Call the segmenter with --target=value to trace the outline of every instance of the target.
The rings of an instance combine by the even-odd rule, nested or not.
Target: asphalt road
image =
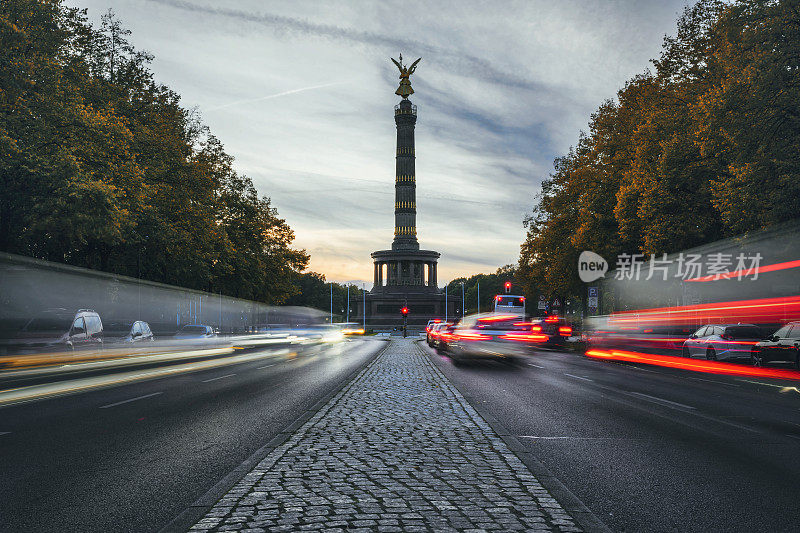
[[[433,361],[465,396],[495,418],[597,516],[615,531],[797,531],[800,523],[800,393],[793,383],[781,383],[761,378],[742,378],[593,360],[571,353],[541,350],[517,364],[487,361],[456,368],[451,361],[428,350]]]
[[[320,399],[342,386],[349,376],[373,358],[384,343],[379,340],[357,340],[317,353],[295,356],[271,356],[264,359],[50,399],[0,408],[0,531],[79,531],[83,532],[156,531],[160,529]]]

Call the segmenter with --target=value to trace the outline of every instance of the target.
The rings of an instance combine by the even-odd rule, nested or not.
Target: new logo
[[[583,251],[580,255],[578,261],[578,271],[581,281],[588,283],[596,280],[604,276],[608,269],[608,263],[599,255],[590,251]]]

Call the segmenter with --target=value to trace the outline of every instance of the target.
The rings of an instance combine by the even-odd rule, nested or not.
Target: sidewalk
[[[485,530],[556,531],[582,531],[526,467],[410,339],[393,339],[382,354],[283,444],[279,446],[236,484],[190,531],[478,531]]]

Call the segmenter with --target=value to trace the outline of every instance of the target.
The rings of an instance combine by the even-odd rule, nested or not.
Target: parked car
[[[779,329],[772,335],[754,345],[751,351],[751,361],[755,366],[760,366],[767,362],[780,361],[794,362],[795,368],[800,369],[800,321],[789,323]]]
[[[98,313],[90,309],[80,309],[76,312],[61,308],[45,310],[29,320],[13,338],[6,340],[5,352],[21,354],[65,350],[79,350],[102,347],[104,330],[102,322]]]
[[[216,334],[211,326],[203,325],[185,325],[173,336],[177,339],[187,340],[188,339],[206,339],[216,337]]]
[[[105,326],[105,342],[128,343],[151,342],[155,340],[154,336],[148,323],[144,321],[125,320],[109,322]]]
[[[762,330],[753,324],[710,324],[701,327],[683,343],[682,352],[683,357],[702,358],[710,360],[749,359],[754,345],[765,337]]]

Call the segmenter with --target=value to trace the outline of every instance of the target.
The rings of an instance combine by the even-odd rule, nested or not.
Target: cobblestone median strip
[[[575,521],[410,339],[394,340],[382,354],[287,440],[277,447],[216,503],[190,531],[509,531],[582,531]]]

